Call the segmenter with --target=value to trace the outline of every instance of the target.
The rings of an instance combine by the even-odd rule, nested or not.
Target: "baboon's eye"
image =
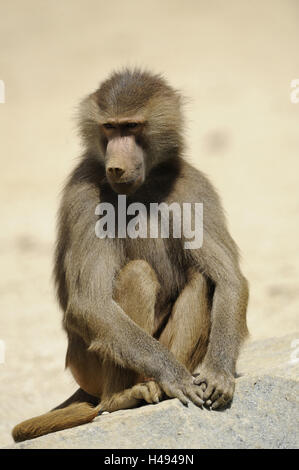
[[[138,127],[139,124],[136,122],[128,122],[126,125],[126,127],[132,129]]]
[[[103,126],[105,129],[114,129],[115,127],[113,124],[109,123],[104,123]]]

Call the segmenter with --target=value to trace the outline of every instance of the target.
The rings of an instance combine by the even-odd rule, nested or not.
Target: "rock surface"
[[[52,434],[11,446],[10,448],[24,448],[28,449],[49,448],[90,448],[123,449],[142,448],[173,449],[196,448],[200,449],[213,448],[299,448],[299,443],[297,430],[299,417],[298,398],[299,361],[296,357],[296,349],[299,345],[299,334],[249,343],[244,349],[239,360],[235,395],[232,405],[223,411],[202,410],[191,404],[186,408],[176,399],[165,401],[157,405],[148,405],[132,410],[119,411],[99,417],[92,423]]]

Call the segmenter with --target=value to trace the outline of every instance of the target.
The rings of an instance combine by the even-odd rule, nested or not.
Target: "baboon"
[[[233,397],[235,368],[240,347],[247,334],[246,315],[248,296],[247,282],[240,270],[238,249],[228,231],[220,200],[212,185],[204,175],[184,159],[184,143],[181,95],[160,76],[138,69],[126,69],[114,73],[80,104],[79,124],[84,150],[81,160],[70,176],[64,189],[58,220],[58,232],[54,271],[58,297],[63,314],[63,325],[68,337],[66,363],[80,388],[72,397],[50,412],[17,425],[13,431],[14,440],[20,441],[88,422],[103,412],[134,407],[143,403],[156,403],[167,397],[176,397],[186,406],[188,401],[214,409],[228,404]],[[99,238],[95,236],[95,209],[100,202],[109,202],[116,207],[118,194],[126,195],[127,203],[203,203],[203,243],[200,249],[183,249],[184,237],[132,238],[127,237]]]

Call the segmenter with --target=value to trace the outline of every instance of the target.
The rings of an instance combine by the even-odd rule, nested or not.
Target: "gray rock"
[[[243,350],[238,365],[238,375],[234,399],[230,407],[222,411],[210,411],[206,409],[200,409],[190,403],[188,407],[184,407],[177,399],[167,400],[157,405],[147,405],[137,409],[120,411],[100,416],[92,423],[71,429],[62,431],[8,447],[29,449],[48,448],[81,448],[132,449],[136,448],[153,449],[173,449],[248,448],[298,448],[299,441],[297,431],[299,414],[298,409],[298,382],[299,362],[296,358],[295,341],[299,337],[299,333],[287,337],[270,339],[249,343]]]

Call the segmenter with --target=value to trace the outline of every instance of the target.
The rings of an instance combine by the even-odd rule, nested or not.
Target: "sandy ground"
[[[56,213],[62,184],[80,152],[73,117],[78,101],[114,69],[126,65],[140,65],[162,73],[190,99],[186,107],[188,150],[194,164],[208,174],[222,195],[232,233],[242,251],[244,272],[250,281],[251,295],[248,318],[252,339],[282,335],[298,330],[299,282],[298,218],[299,124],[299,105],[290,102],[290,81],[299,77],[299,4],[298,0],[208,0],[153,0],[149,1],[55,0],[44,2],[40,0],[0,0],[0,77],[6,84],[6,104],[0,104],[1,211],[0,252],[0,338],[6,345],[5,363],[0,364],[0,445],[11,443],[10,430],[20,420],[42,413],[62,401],[77,388],[74,381],[64,369],[66,339],[61,327],[61,314],[55,300],[51,275]]]

